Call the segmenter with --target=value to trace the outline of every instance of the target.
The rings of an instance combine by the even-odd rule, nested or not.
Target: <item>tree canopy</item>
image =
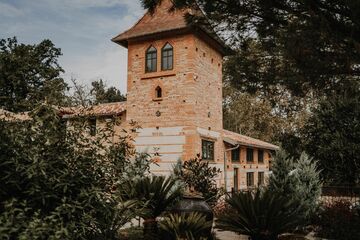
[[[20,44],[15,37],[0,40],[0,107],[15,112],[31,110],[33,106],[40,102],[46,101],[51,104],[60,105],[65,105],[67,85],[60,75],[64,72],[58,63],[58,59],[61,54],[61,50],[55,47],[53,43],[49,40],[45,40],[38,44],[32,45]]]
[[[106,87],[106,86],[101,78],[100,80],[91,82],[92,88],[89,93],[93,96],[94,100],[93,100],[95,104],[104,103],[117,102],[126,100],[125,96],[121,94],[120,90],[114,87]]]

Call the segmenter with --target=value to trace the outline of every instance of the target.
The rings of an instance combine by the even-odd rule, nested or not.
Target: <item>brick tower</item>
[[[219,138],[223,127],[222,112],[222,59],[224,55],[224,47],[218,39],[213,37],[204,30],[198,27],[187,25],[184,15],[192,12],[188,10],[169,12],[172,2],[167,0],[162,2],[152,15],[148,12],[130,29],[114,38],[113,41],[128,48],[127,114],[127,120],[137,121],[142,127],[136,140],[138,150],[147,150],[151,152],[153,148],[157,148],[160,154],[159,171],[168,171],[170,166],[178,160],[184,160],[195,157],[201,150],[201,137],[212,141]],[[213,157],[208,156],[209,160],[221,160],[224,152],[215,151]],[[214,145],[219,145],[217,149],[221,149],[222,141],[216,141]]]
[[[216,35],[212,29],[188,23],[184,16],[188,14],[192,15],[203,14],[198,10],[189,9],[169,11],[172,5],[171,0],[163,0],[161,4],[156,8],[153,14],[147,13],[131,28],[111,40],[128,49],[128,68],[126,118],[128,122],[132,120],[138,122],[141,127],[135,139],[136,150],[155,154],[159,166],[152,166],[151,171],[156,174],[169,174],[175,164],[179,161],[185,161],[200,154],[203,160],[207,160],[222,171],[217,182],[229,189],[234,186],[243,185],[247,171],[268,171],[268,165],[262,164],[259,168],[252,163],[248,164],[242,160],[233,164],[230,150],[236,147],[239,152],[236,156],[242,155],[247,148],[276,150],[276,146],[238,134],[223,130],[222,105],[222,61],[227,49],[223,43]]]

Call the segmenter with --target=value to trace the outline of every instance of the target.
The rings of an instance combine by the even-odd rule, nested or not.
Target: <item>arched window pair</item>
[[[161,70],[169,70],[173,69],[173,47],[168,43],[167,42],[161,50]],[[146,54],[146,60],[145,71],[148,72],[156,72],[157,70],[157,49],[153,46],[151,46],[147,49]]]

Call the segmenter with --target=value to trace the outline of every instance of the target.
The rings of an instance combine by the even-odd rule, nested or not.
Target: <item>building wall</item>
[[[229,177],[230,184],[233,188],[234,184],[234,169],[237,168],[238,170],[238,183],[239,189],[247,189],[247,184],[246,173],[250,172],[254,172],[254,186],[258,186],[258,172],[264,172],[264,179],[266,184],[269,173],[269,164],[271,160],[271,154],[269,150],[263,149],[264,153],[264,162],[259,164],[258,159],[258,148],[252,148],[253,150],[254,161],[251,163],[246,162],[246,152],[248,147],[244,146],[240,146],[240,161],[233,161],[231,157],[231,151],[227,152],[227,162],[229,166],[229,170],[231,177]]]
[[[136,121],[142,128],[135,139],[138,150],[144,150],[159,149],[158,165],[152,169],[154,173],[168,173],[177,160],[185,160],[196,157],[201,151],[201,139],[205,138],[215,142],[215,158],[212,164],[223,166],[223,146],[221,134],[222,126],[222,56],[207,44],[193,34],[188,34],[168,38],[137,42],[130,42],[128,48],[128,74],[127,121]],[[173,70],[161,71],[161,49],[167,42],[173,46],[174,56]],[[145,58],[146,50],[153,45],[157,50],[157,72],[145,73]],[[155,98],[155,90],[157,86],[161,86],[163,98],[159,99]]]

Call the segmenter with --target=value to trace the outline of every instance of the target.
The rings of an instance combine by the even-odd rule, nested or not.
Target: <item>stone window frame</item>
[[[211,161],[215,161],[215,141],[208,139],[201,139],[201,152],[202,152],[201,156],[203,160]]]
[[[173,70],[174,66],[174,49],[173,45],[169,42],[166,42],[162,48],[161,49],[161,70],[164,71]],[[164,58],[168,59],[167,60],[167,66],[163,65],[165,64]],[[171,60],[171,66],[168,65],[170,65],[169,62],[170,62],[169,59]],[[168,55],[164,56],[165,52]],[[170,46],[170,48],[166,48],[169,46]],[[168,54],[171,52],[171,55]]]
[[[154,45],[150,45],[147,49],[145,53],[145,73],[148,73],[157,72],[157,49]],[[150,61],[151,65],[151,69],[148,68],[148,61]]]

